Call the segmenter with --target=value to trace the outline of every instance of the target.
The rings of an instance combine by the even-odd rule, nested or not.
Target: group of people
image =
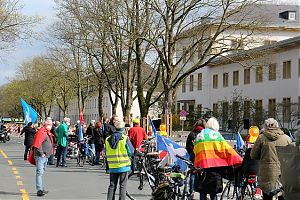
[[[134,170],[132,167],[135,149],[139,148],[143,140],[147,139],[146,131],[141,127],[139,119],[133,119],[133,127],[126,130],[125,123],[116,116],[112,116],[111,120],[105,118],[103,122],[103,127],[101,122],[91,121],[86,130],[85,134],[90,137],[89,144],[96,152],[96,165],[99,160],[100,155],[105,148],[105,155],[107,162],[107,171],[110,175],[110,181],[107,198],[109,200],[115,199],[115,194],[118,182],[120,186],[119,199],[125,199],[126,193],[126,188],[129,171]],[[201,167],[205,173],[205,178],[192,176],[190,180],[190,190],[200,192],[200,200],[206,200],[209,193],[211,200],[217,200],[217,193],[222,192],[222,167],[227,166],[232,166],[236,167],[242,165],[242,158],[234,154],[230,146],[226,142],[219,132],[219,125],[218,120],[212,117],[207,122],[203,119],[198,120],[187,139],[186,148],[191,160],[196,167]],[[48,193],[43,187],[42,178],[48,161],[54,154],[54,137],[57,143],[57,158],[56,167],[60,166],[67,167],[66,163],[67,139],[71,122],[69,118],[64,118],[63,122],[54,126],[51,118],[47,118],[42,127],[36,130],[31,122],[22,130],[21,134],[25,133],[24,146],[25,144],[24,160],[26,160],[29,150],[33,149],[34,156],[36,164],[36,183],[37,195],[40,197]],[[280,176],[280,163],[276,151],[276,146],[285,146],[291,143],[290,137],[284,134],[280,128],[278,122],[272,118],[265,120],[263,129],[250,150],[248,151],[251,159],[259,160],[259,171],[258,176],[259,186],[263,192],[263,200],[273,199],[271,193],[275,188]],[[215,163],[211,165],[210,160],[202,155],[212,156],[211,152],[219,155],[222,162]],[[203,145],[205,140],[209,141],[211,145]],[[218,140],[218,145],[214,142]],[[202,153],[206,151],[206,155]],[[284,199],[281,195],[280,199]],[[227,148],[225,152],[224,148]]]
[[[136,148],[139,148],[143,140],[147,139],[146,131],[140,126],[140,119],[133,119],[133,127],[125,129],[125,123],[115,115],[110,119],[105,117],[102,125],[101,121],[96,122],[92,120],[89,124],[84,133],[89,139],[89,144],[96,154],[95,160],[95,164],[99,164],[99,161],[101,153],[105,153],[106,160],[107,164],[107,171],[110,175],[110,184],[108,190],[108,199],[114,199],[118,181],[120,185],[120,199],[125,199],[127,179],[129,170],[132,170],[131,160]],[[57,159],[56,163],[56,167],[67,167],[66,159],[68,144],[69,130],[71,122],[69,118],[65,118],[61,123],[53,121],[51,118],[46,118],[44,123],[40,128],[35,128],[33,123],[29,122],[22,130],[21,135],[25,134],[24,144],[25,148],[24,155],[24,160],[27,160],[30,151],[32,149],[36,167],[36,184],[37,196],[43,196],[49,192],[44,189],[42,178],[47,165],[54,165],[54,154]],[[54,153],[55,148],[54,147],[56,144],[56,153]],[[78,131],[75,131],[78,137]],[[105,146],[105,152],[103,151]]]
[[[246,152],[243,162],[239,162],[237,158],[236,162],[230,158],[230,162],[224,162],[228,160],[228,148],[226,151],[220,147],[220,143],[219,123],[215,118],[211,118],[206,122],[203,118],[197,121],[192,131],[188,136],[186,144],[186,148],[190,156],[191,161],[195,164],[196,167],[202,167],[205,174],[205,178],[197,176],[199,180],[195,180],[195,175],[191,178],[190,186],[191,192],[195,191],[200,192],[200,200],[206,200],[209,193],[211,200],[217,200],[217,193],[222,193],[222,178],[224,167],[229,166],[236,168],[240,168],[245,174],[245,171],[258,171],[258,183],[263,193],[263,200],[272,200],[272,193],[276,188],[277,185],[280,180],[280,163],[276,151],[276,147],[289,145],[291,141],[290,137],[281,130],[277,121],[272,118],[266,119],[262,130],[254,144],[250,145]],[[219,157],[223,162],[215,163],[215,167],[208,167],[201,165],[201,161],[205,157],[202,155]],[[200,147],[197,145],[206,138],[209,138],[210,144]],[[218,141],[219,143],[212,145],[214,141]],[[283,200],[284,196],[279,196],[279,199]],[[206,154],[201,153],[199,149],[202,151],[206,151]],[[258,163],[258,167],[256,167],[256,163]]]

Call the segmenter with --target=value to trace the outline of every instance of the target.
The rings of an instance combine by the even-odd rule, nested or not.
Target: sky
[[[28,41],[18,41],[14,50],[7,52],[1,52],[0,57],[0,85],[2,85],[9,82],[9,77],[13,77],[16,69],[24,60],[28,60],[33,57],[41,54],[46,53],[46,48],[47,44],[38,39],[31,39]],[[54,21],[55,17],[55,8],[54,10],[55,5],[54,0],[20,0],[19,3],[24,6],[21,11],[24,14],[30,16],[39,16],[43,18],[41,23],[34,27],[34,29],[39,35],[46,31],[47,27]]]
[[[0,52],[0,85],[2,85],[9,82],[9,78],[13,77],[17,67],[23,62],[35,56],[42,55],[40,54],[46,53],[47,44],[37,39],[32,39],[28,41],[18,41],[16,47],[14,51],[6,52]],[[55,8],[54,10],[55,5],[54,0],[20,0],[19,2],[25,7],[20,11],[26,15],[33,16],[37,15],[44,18],[43,22],[35,27],[35,29],[38,33],[42,33],[46,31],[47,27],[55,20]],[[272,2],[287,4],[293,4],[300,5],[300,0],[269,0]]]

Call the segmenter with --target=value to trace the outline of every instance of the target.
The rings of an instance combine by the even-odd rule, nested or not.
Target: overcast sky
[[[36,55],[40,55],[41,53],[45,53],[46,48],[46,44],[36,39],[32,39],[26,42],[24,41],[19,41],[15,50],[10,52],[6,53],[1,52],[0,67],[0,85],[4,84],[8,82],[8,78],[14,75],[15,70],[17,66],[21,64],[24,60],[29,59]],[[41,24],[35,27],[36,32],[40,33],[45,31],[47,26],[54,20],[55,15],[55,11],[54,9],[55,5],[54,0],[19,0],[20,4],[25,5],[21,12],[27,15],[32,16],[37,15],[43,17],[44,19]]]
[[[37,55],[42,54],[46,52],[46,44],[36,39],[33,39],[28,42],[21,41],[17,43],[16,50],[8,53],[0,53],[1,58],[0,61],[0,85],[7,83],[9,79],[7,78],[13,76],[16,68],[25,60],[27,60]],[[24,7],[21,12],[25,14],[31,16],[36,15],[44,17],[44,20],[42,24],[38,25],[35,29],[38,32],[45,32],[47,25],[51,24],[55,17],[55,8],[54,10],[55,5],[54,0],[20,0],[20,3],[24,5]],[[277,3],[292,4],[300,5],[300,0],[270,0]]]

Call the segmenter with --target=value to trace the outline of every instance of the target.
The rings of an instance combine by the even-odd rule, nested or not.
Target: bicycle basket
[[[171,195],[170,187],[169,183],[165,182],[163,183],[161,183],[155,190],[152,194],[152,200],[169,200],[169,198]]]

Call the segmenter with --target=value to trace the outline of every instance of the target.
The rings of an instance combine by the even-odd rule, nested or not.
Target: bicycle
[[[149,152],[149,155],[147,155],[147,145],[150,143],[147,141],[143,141],[143,142],[140,148],[136,150],[134,157],[136,157],[133,159],[136,159],[135,163],[135,167],[136,169],[129,174],[128,177],[129,180],[132,180],[135,175],[138,179],[139,183],[138,188],[139,190],[143,190],[145,183],[144,184],[144,179],[146,179],[152,191],[154,191],[158,184],[158,178],[159,176],[155,174],[158,173],[158,165],[160,161],[160,159],[153,158],[154,154]],[[126,192],[127,197],[131,199],[131,200],[135,200],[134,196],[127,191]],[[143,148],[146,147],[144,152],[141,151],[141,148]]]
[[[77,156],[77,165],[75,166],[83,167],[85,162],[87,162],[92,166],[94,166],[95,162],[95,153],[94,151],[88,144],[89,137],[84,137],[83,142],[82,142],[78,144],[79,148]]]

